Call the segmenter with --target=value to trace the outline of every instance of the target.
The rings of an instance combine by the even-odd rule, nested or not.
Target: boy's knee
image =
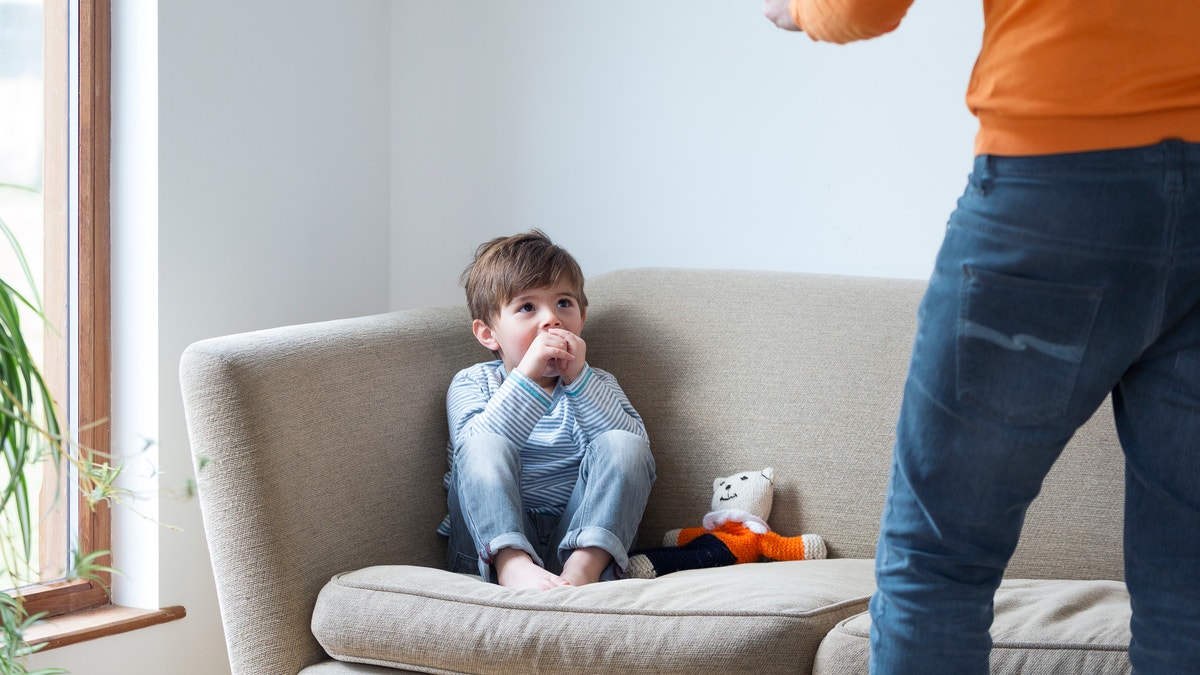
[[[592,446],[604,447],[609,452],[618,452],[636,455],[649,454],[649,442],[644,438],[637,434],[622,430],[611,430],[597,436],[593,441]]]
[[[631,468],[648,468],[653,474],[654,466],[654,460],[650,450],[649,442],[643,437],[637,434],[621,430],[612,430],[599,435],[589,447],[589,454],[594,454],[613,464]]]
[[[481,465],[492,466],[499,464],[519,464],[519,448],[508,438],[495,434],[478,434],[464,441],[454,453],[454,466],[460,471]]]

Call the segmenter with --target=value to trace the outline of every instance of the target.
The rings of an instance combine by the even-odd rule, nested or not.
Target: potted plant
[[[7,280],[0,278],[0,454],[4,458],[0,470],[0,513],[5,525],[0,531],[0,558],[9,579],[19,579],[21,571],[29,568],[34,556],[35,513],[31,509],[30,470],[43,464],[55,471],[62,471],[67,464],[76,467],[85,503],[90,505],[115,498],[120,490],[112,485],[121,470],[109,464],[108,459],[74,446],[64,429],[59,412],[35,359],[31,354],[22,325],[23,308],[37,320],[45,321],[33,276],[18,241],[4,221],[0,218],[0,230],[15,254],[31,292],[24,295]],[[56,668],[26,671],[24,658],[44,645],[28,645],[24,639],[24,632],[42,617],[26,612],[20,589],[0,593],[0,675],[49,675],[67,672]],[[84,556],[76,555],[68,578],[95,578],[98,572],[115,570],[95,563],[96,558],[107,552],[101,551]],[[18,186],[0,185],[7,188],[26,189]]]

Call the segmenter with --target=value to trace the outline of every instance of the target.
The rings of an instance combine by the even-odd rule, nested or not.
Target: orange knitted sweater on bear
[[[802,536],[784,537],[772,531],[761,534],[753,532],[741,522],[729,521],[712,530],[701,527],[685,528],[678,533],[677,546],[684,546],[698,537],[707,534],[713,535],[726,545],[739,564],[757,562],[764,558],[772,561],[805,560],[805,550]]]

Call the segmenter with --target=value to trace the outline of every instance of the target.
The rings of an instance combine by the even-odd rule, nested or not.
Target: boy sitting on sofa
[[[472,334],[499,359],[463,369],[453,379],[447,395],[450,470],[446,475],[449,514],[439,531],[449,537],[447,561],[451,571],[473,573],[513,589],[549,589],[566,585],[577,586],[620,576],[628,567],[628,557],[656,472],[643,422],[612,375],[585,363],[586,345],[580,336],[587,309],[582,270],[570,254],[536,230],[483,243],[462,276],[472,317]]]

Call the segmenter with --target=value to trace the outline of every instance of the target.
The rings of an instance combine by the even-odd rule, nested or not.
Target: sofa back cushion
[[[658,478],[640,532],[641,545],[656,545],[668,529],[698,525],[710,503],[712,479],[737,471],[772,466],[776,471],[776,495],[770,523],[781,534],[817,533],[825,537],[831,557],[873,557],[885,493],[896,421],[924,282],[769,272],[642,269],[610,273],[588,280],[589,309],[585,331],[589,363],[614,373],[646,423],[658,465]],[[1010,577],[1121,580],[1123,461],[1107,403],[1069,445],[1029,513],[1021,544],[1008,573]]]

